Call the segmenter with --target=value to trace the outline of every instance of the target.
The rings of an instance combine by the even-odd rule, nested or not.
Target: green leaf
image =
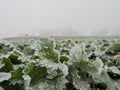
[[[0,82],[1,82],[5,80],[9,80],[11,77],[11,73],[0,72]]]
[[[57,63],[58,61],[59,63],[60,56],[58,52],[55,48],[56,45],[54,40],[51,40],[47,38],[43,38],[40,42],[40,47],[41,45],[40,52],[41,56],[45,57],[43,59],[45,58],[46,59],[52,60],[53,61]]]
[[[119,51],[120,53],[120,44],[118,43],[114,43],[116,44],[113,44],[107,49],[105,53],[109,55],[114,55],[118,53]]]
[[[11,72],[9,71],[13,70],[13,64],[9,61],[11,60],[5,57],[3,57],[1,62],[3,62],[1,63],[5,65],[0,69],[1,72]]]
[[[80,76],[78,75],[79,71],[75,68],[72,66],[70,66],[69,69],[69,76],[68,74],[67,78],[70,83],[73,83],[73,85],[76,85],[78,79],[80,79]]]
[[[22,53],[17,50],[15,50],[9,53],[10,54],[9,57],[8,57],[13,64],[20,64],[22,62],[18,59],[21,55],[22,57]]]
[[[19,67],[21,68],[18,68],[18,69],[11,72],[11,76],[12,75],[10,80],[13,85],[17,83],[21,84],[22,82],[23,84],[23,77],[22,79],[23,72],[23,68]]]
[[[97,71],[96,67],[93,65],[92,66],[92,62],[91,64],[90,62],[81,60],[80,62],[74,62],[73,65],[76,69],[82,71],[83,72],[87,72],[93,74],[91,73],[96,73]]]
[[[31,78],[31,82],[32,86],[34,84],[36,84],[40,82],[45,80],[47,76],[47,71],[46,67],[35,66],[34,64],[29,66],[30,68],[30,70],[27,66],[27,70],[29,70],[25,73],[28,74]]]
[[[22,56],[22,53],[19,51],[15,49],[11,52],[8,53],[15,55],[14,56],[20,57],[18,56]]]
[[[61,63],[66,62],[70,59],[66,56],[61,55],[60,58],[60,62],[63,62]]]
[[[96,88],[102,89],[106,90],[108,86],[107,83],[103,82],[98,82],[100,83],[95,84]]]
[[[52,61],[48,60],[42,60],[38,62],[38,66],[45,67],[47,68],[47,75],[48,73],[47,77],[48,79],[52,79],[62,76],[60,75],[64,75],[67,76],[68,74],[68,68],[65,64],[61,63],[56,63]]]

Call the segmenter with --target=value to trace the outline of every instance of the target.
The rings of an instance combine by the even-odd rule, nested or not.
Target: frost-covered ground
[[[120,54],[119,56],[120,50],[120,40],[117,36],[117,38],[93,38],[83,38],[77,37],[77,39],[70,39],[64,38],[58,40],[54,40],[54,38],[34,38],[30,39],[30,38],[25,39],[25,38],[20,39],[20,38],[15,39],[3,40],[0,41],[0,89],[5,90],[17,90],[15,89],[22,90],[120,90]]]

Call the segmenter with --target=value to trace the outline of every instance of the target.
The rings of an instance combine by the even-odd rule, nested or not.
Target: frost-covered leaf
[[[46,79],[43,83],[43,81],[37,84],[29,86],[33,89],[31,90],[56,90],[55,85],[55,83],[51,81],[47,80]]]
[[[13,46],[11,45],[12,44],[5,41],[0,41],[0,56],[8,54],[8,52],[12,51],[13,50]]]
[[[0,70],[3,66],[4,67],[5,64],[0,61]]]
[[[48,79],[52,79],[57,76],[58,72],[58,64],[52,61],[48,60],[44,59],[46,60],[41,60],[36,64],[37,66],[46,67],[47,69],[47,77]]]
[[[21,52],[15,49],[12,51],[8,53],[11,54],[12,54],[17,57],[21,56],[23,54]]]
[[[65,64],[59,63],[58,66],[59,69],[62,70],[63,73],[66,77],[68,74],[68,68]]]
[[[23,53],[26,55],[33,55],[34,53],[34,49],[30,48],[32,47],[27,46],[25,48],[24,46]]]
[[[9,80],[11,77],[11,73],[0,72],[0,82],[1,82],[5,80]]]
[[[78,62],[82,60],[87,61],[88,61],[88,59],[87,54],[85,50],[85,46],[84,43],[82,47],[82,45],[75,45],[70,51],[70,58],[71,56],[70,60],[73,62]]]
[[[28,86],[30,85],[31,77],[28,75],[24,75],[22,76],[24,80],[24,86],[25,90],[33,90]]]
[[[102,39],[87,39],[67,40],[55,40],[48,38],[37,38],[37,40],[30,40],[26,39],[22,40],[18,40],[4,41],[0,42],[0,73],[10,73],[11,77],[1,81],[0,86],[4,88],[8,88],[11,90],[120,90],[120,67],[118,63],[117,64],[113,61],[110,59],[113,59],[113,54],[119,54],[119,46],[120,40]]]
[[[41,40],[40,43],[41,48],[40,51],[41,56],[45,57],[43,59],[45,58],[51,60],[55,62],[59,62],[60,56],[58,52],[55,48],[56,44],[55,44],[54,40],[50,40],[47,38],[45,38]]]
[[[0,89],[0,90],[4,90],[1,86]]]
[[[97,74],[100,75],[101,74],[103,69],[103,65],[104,65],[101,59],[99,58],[97,58],[93,63],[93,64],[97,69],[98,70]]]
[[[58,78],[55,83],[56,83],[55,86],[57,90],[64,90],[66,88],[65,84],[69,81],[64,77],[66,76],[62,76]]]
[[[81,60],[80,62],[74,62],[73,65],[76,69],[81,71],[84,72],[92,73],[96,73],[97,71],[96,67],[90,63],[91,62]]]
[[[75,84],[75,87],[80,90],[90,90],[90,86],[87,82],[83,81],[82,81],[79,79],[78,79]]]
[[[73,83],[73,85],[77,85],[76,84],[78,80],[79,78],[80,80],[80,77],[78,73],[80,72],[75,68],[71,66],[69,68],[69,76],[68,74],[67,78],[69,82]]]
[[[38,65],[43,66],[41,67],[46,67],[47,69],[47,75],[48,73],[47,78],[52,79],[56,77],[58,77],[62,75],[66,76],[67,74],[68,76],[68,67],[64,64],[60,63],[56,63],[48,60],[43,60],[39,61]]]
[[[113,66],[109,67],[108,70],[109,70],[113,73],[120,75],[120,71],[117,67]]]
[[[109,84],[110,80],[110,78],[107,72],[107,68],[109,67],[106,66],[102,69],[101,74],[97,74],[93,75],[93,80],[98,83],[99,82],[103,82]]]
[[[65,85],[65,83],[68,81],[64,78],[66,77],[60,77],[56,79],[56,81],[51,80],[47,80],[37,83],[39,84],[31,85],[32,90],[64,90],[66,88]]]

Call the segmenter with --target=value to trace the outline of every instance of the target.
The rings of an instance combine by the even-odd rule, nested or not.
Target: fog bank
[[[120,25],[120,0],[0,0],[0,38],[3,37],[23,36],[25,35],[36,36],[62,36],[72,36],[91,35],[97,35],[95,36],[104,35],[119,35]]]

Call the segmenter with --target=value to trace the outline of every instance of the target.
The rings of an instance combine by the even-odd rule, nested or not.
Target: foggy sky
[[[113,34],[117,32],[118,33],[120,29],[120,0],[0,0],[0,37],[4,37],[17,36],[25,34],[34,35],[60,35],[93,35],[97,33],[98,36],[102,32],[108,34]]]

